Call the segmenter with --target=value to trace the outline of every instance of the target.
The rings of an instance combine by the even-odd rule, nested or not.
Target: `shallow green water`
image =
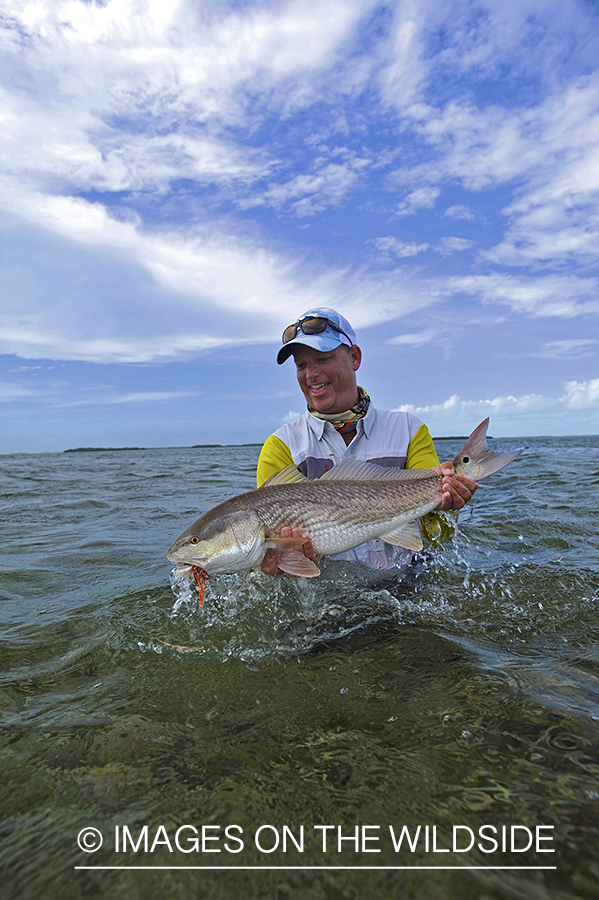
[[[524,458],[481,485],[474,504],[462,514],[456,541],[397,578],[330,561],[319,580],[269,579],[259,573],[215,578],[209,581],[203,613],[188,586],[169,583],[170,566],[163,555],[174,537],[205,508],[253,486],[257,446],[0,457],[3,534],[0,561],[2,579],[0,785],[2,816],[0,855],[6,896],[13,898],[261,897],[274,898],[590,898],[599,894],[599,437],[501,441],[502,448],[526,443]],[[79,850],[77,835],[90,826],[102,832],[103,845],[96,853]],[[518,851],[539,826],[548,852]],[[456,442],[438,442],[442,459],[455,455]],[[393,842],[405,825],[409,832],[396,852]]]

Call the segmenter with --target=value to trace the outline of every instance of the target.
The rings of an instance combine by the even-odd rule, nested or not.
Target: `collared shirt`
[[[287,465],[294,464],[308,478],[317,478],[342,460],[371,461],[386,467],[413,468],[432,468],[440,463],[429,430],[419,419],[407,412],[376,410],[371,404],[365,417],[356,422],[356,434],[348,446],[330,422],[316,417],[307,412],[299,418],[283,426],[267,439],[261,451],[257,471],[258,486]],[[385,569],[407,564],[412,556],[410,552],[375,539],[334,557],[333,559],[358,560],[372,567]],[[434,522],[434,530],[439,531],[439,524]]]

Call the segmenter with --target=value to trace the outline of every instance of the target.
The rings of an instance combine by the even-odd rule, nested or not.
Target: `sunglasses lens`
[[[282,340],[284,344],[294,339],[300,331],[307,335],[317,334],[325,331],[329,323],[327,319],[323,317],[310,317],[298,322],[294,323],[286,328],[283,333]]]
[[[283,345],[293,340],[300,331],[307,335],[319,334],[322,333],[329,327],[348,338],[352,346],[351,339],[334,323],[325,317],[311,316],[289,326],[284,331],[282,337]]]
[[[282,338],[282,343],[284,344],[294,339],[297,334],[299,330],[299,323],[295,323],[286,327],[283,333]]]
[[[317,334],[325,331],[329,323],[327,319],[323,317],[310,317],[301,321],[300,326],[304,334]]]

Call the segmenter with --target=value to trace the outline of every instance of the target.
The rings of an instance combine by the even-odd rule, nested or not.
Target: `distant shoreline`
[[[44,452],[80,453],[91,452],[117,452],[128,451],[178,449],[223,449],[231,447],[262,447],[261,443],[255,443],[242,444],[197,444],[189,446],[177,447],[155,447],[149,448],[136,446],[114,447],[83,447],[69,448],[62,451],[40,451]]]
[[[81,447],[64,449],[63,453],[103,452],[115,452],[145,450],[149,448],[132,446],[128,447]],[[233,446],[262,446],[258,444],[225,445],[214,443],[207,443],[205,444],[197,444],[191,445],[191,449],[215,449]],[[466,441],[468,436],[462,436],[452,435],[454,436],[433,437],[433,441],[442,440],[457,440]],[[162,448],[150,448],[153,449],[164,449]],[[493,439],[489,434],[488,438]]]
[[[0,451],[0,457],[35,455],[43,455],[103,452],[132,452],[179,451],[198,449],[214,449],[212,450],[235,448],[261,448],[263,444],[259,442],[241,443],[180,445],[161,447],[135,447],[131,446],[115,447],[78,447],[61,450],[24,450]],[[599,434],[574,434],[560,435],[545,434],[541,435],[507,435],[501,436],[489,435],[488,439],[506,444],[513,441],[558,440],[570,441],[575,440],[599,440]],[[433,441],[441,443],[447,441],[464,443],[468,436],[449,435],[433,436]]]
[[[141,447],[80,447],[76,448],[70,448],[61,452],[68,453],[93,452],[114,452],[127,451],[144,450],[147,448]]]

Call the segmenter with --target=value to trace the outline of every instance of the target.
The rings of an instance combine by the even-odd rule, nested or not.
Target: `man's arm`
[[[290,450],[283,440],[273,434],[268,437],[263,446],[259,458],[257,468],[257,483],[258,489],[270,477],[281,470],[288,465],[293,465],[294,461]]]

